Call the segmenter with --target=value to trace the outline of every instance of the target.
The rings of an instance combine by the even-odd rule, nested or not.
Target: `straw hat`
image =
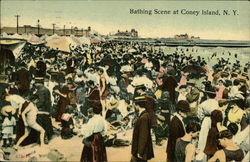
[[[44,78],[42,77],[35,77],[35,83],[39,83],[43,84],[44,82]]]
[[[134,100],[135,104],[137,102],[143,102],[147,101],[145,96],[137,96],[139,97],[135,97]]]
[[[128,74],[127,73],[123,73],[121,76],[121,77],[126,78],[128,78]]]
[[[13,106],[8,105],[3,107],[2,106],[1,113],[2,115],[7,116],[8,116],[8,113],[11,112],[12,114],[13,115],[14,115],[16,111],[15,108],[11,107]]]
[[[73,74],[71,73],[69,73],[69,74],[65,76],[65,79],[73,78]]]
[[[112,99],[109,103],[108,105],[107,103],[107,107],[106,105],[107,109],[111,110],[116,107],[117,107],[118,103],[118,100],[114,99]]]

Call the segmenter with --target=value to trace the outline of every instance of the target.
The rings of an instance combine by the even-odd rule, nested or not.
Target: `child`
[[[12,141],[13,137],[14,127],[16,124],[16,120],[13,115],[15,114],[15,109],[11,106],[6,106],[2,108],[2,113],[5,117],[2,124],[3,130],[2,129],[3,137],[3,147],[10,147],[12,145]],[[7,146],[7,140],[9,140],[9,144]]]
[[[72,111],[68,105],[67,107],[61,118],[61,123],[62,127],[61,134],[62,139],[69,139],[73,137],[74,133],[73,131],[74,127],[73,116]]]

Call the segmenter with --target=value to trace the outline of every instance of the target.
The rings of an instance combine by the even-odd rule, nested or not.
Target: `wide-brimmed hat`
[[[72,76],[75,74],[72,73],[70,73],[66,75],[65,78],[67,81],[70,77],[71,79],[75,77]]]
[[[8,116],[8,113],[11,112],[12,114],[13,115],[14,115],[16,111],[15,108],[11,107],[13,106],[8,105],[3,107],[2,106],[1,113],[2,115],[7,116]]]
[[[128,78],[129,77],[127,73],[123,73],[121,76],[121,77],[126,78]]]
[[[117,107],[118,103],[118,100],[114,99],[112,99],[109,103],[108,105],[107,103],[107,109],[111,110],[116,107]]]

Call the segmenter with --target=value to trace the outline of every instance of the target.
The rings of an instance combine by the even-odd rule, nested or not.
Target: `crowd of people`
[[[85,45],[79,46],[70,46],[71,52],[64,52],[41,45],[37,46],[26,44],[19,58],[4,70],[8,77],[0,82],[1,90],[1,138],[3,142],[2,147],[12,147],[17,150],[21,147],[33,143],[39,143],[42,147],[50,142],[55,135],[55,131],[60,131],[60,135],[63,140],[69,140],[74,136],[82,136],[84,145],[82,153],[79,157],[82,161],[108,161],[106,147],[112,139],[111,145],[129,145],[128,141],[116,138],[116,133],[133,129],[131,153],[131,161],[146,161],[154,158],[153,143],[160,145],[167,139],[166,154],[167,161],[240,161],[244,160],[249,161],[249,116],[249,71],[250,63],[242,64],[237,60],[234,64],[231,59],[226,59],[220,54],[214,54],[210,57],[206,58],[201,55],[197,57],[187,54],[187,50],[198,53],[193,49],[176,47],[174,52],[165,51],[148,43],[143,43],[111,41],[94,43],[89,46]],[[208,62],[216,59],[216,63],[211,66]],[[223,55],[232,54],[228,51],[224,51]],[[237,58],[237,54],[231,57]]]

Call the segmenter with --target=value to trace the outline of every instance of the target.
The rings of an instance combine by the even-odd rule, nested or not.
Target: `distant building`
[[[200,39],[200,37],[189,36],[186,32],[185,34],[175,35],[174,38],[177,39]]]
[[[174,38],[177,39],[189,39],[189,35],[187,33],[185,34],[175,35]]]
[[[45,28],[41,28],[35,27],[28,25],[23,25],[25,26],[20,26],[18,29],[18,34],[35,34],[44,35],[46,34],[50,36],[51,35],[56,34],[60,36],[70,36],[68,35],[82,36],[89,37],[91,31],[91,27],[88,27],[88,29],[78,29],[77,27],[69,29],[54,29],[56,30]],[[17,33],[17,31],[16,27],[5,27],[1,28],[1,33],[7,33],[8,35],[12,35],[16,33]]]
[[[191,39],[200,39],[200,37],[197,37],[191,36]]]
[[[124,31],[122,31],[118,30],[117,33],[115,33],[114,35],[110,35],[112,36],[120,38],[127,38],[125,37],[134,38],[138,38],[138,31],[134,30],[136,29],[131,29],[130,33],[128,30]]]

